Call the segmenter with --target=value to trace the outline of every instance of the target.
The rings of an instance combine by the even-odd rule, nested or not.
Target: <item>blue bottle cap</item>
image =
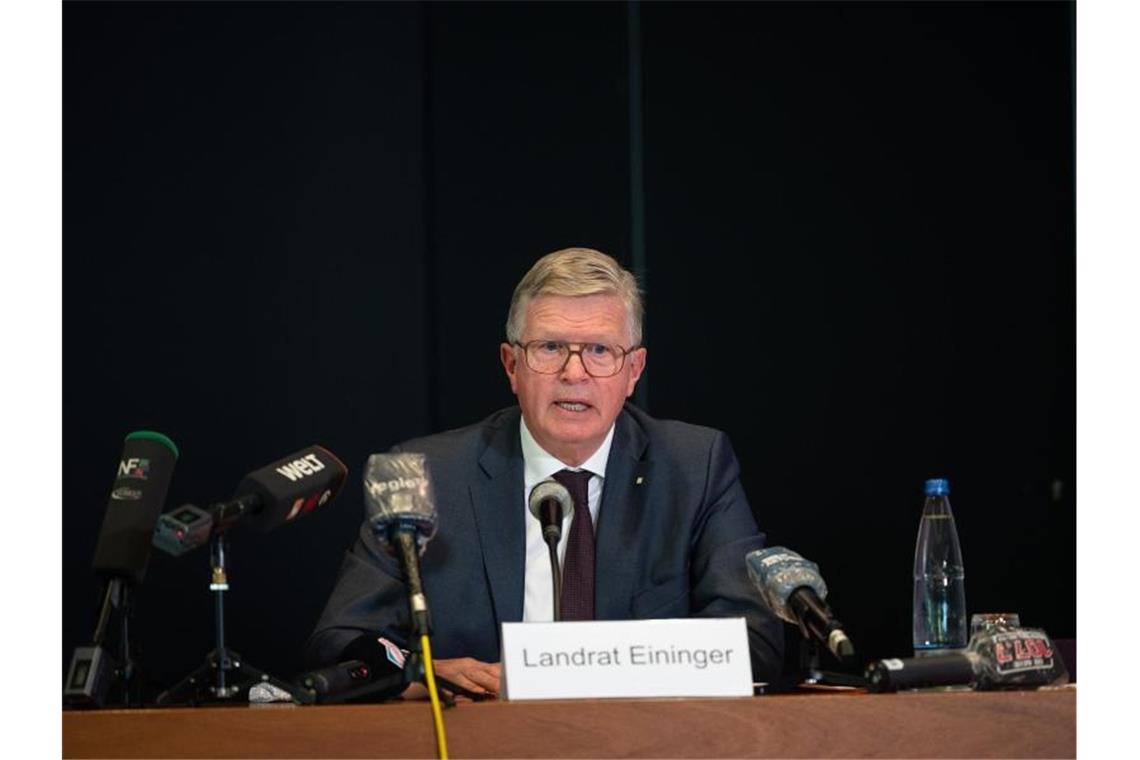
[[[949,487],[949,483],[947,479],[929,479],[925,481],[925,495],[929,496],[938,495],[948,495],[950,491]]]

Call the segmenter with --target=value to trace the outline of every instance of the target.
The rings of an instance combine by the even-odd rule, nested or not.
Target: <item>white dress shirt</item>
[[[547,452],[535,441],[524,420],[520,419],[521,446],[524,459],[524,489],[521,501],[526,527],[525,586],[523,620],[527,622],[553,621],[553,600],[552,575],[548,548],[543,538],[540,522],[529,511],[528,500],[530,492],[535,485],[564,469],[588,471],[592,474],[588,484],[589,508],[593,523],[596,528],[606,466],[614,433],[613,425],[598,450],[579,467],[570,467]],[[558,548],[559,564],[563,562],[573,515],[572,511],[563,516],[562,533]]]

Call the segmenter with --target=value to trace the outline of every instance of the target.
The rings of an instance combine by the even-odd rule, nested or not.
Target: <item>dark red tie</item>
[[[594,620],[594,591],[595,557],[594,532],[589,506],[588,485],[591,474],[586,471],[561,470],[552,477],[567,488],[574,502],[574,516],[567,541],[562,570],[562,593],[560,606],[561,620]]]

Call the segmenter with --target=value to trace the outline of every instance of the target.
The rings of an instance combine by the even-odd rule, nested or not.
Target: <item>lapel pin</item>
[[[644,482],[644,477],[642,476],[638,476],[635,482],[635,484],[640,485]]]

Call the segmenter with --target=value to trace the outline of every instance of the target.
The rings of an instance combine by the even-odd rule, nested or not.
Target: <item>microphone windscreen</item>
[[[329,667],[303,674],[299,680],[302,687],[311,690],[319,698],[344,693],[356,688],[371,680],[371,670],[367,664],[359,660],[352,660]]]
[[[364,476],[364,493],[367,517],[376,536],[387,543],[392,529],[403,528],[414,529],[420,553],[437,530],[437,515],[424,453],[372,454],[367,461]]]
[[[151,431],[135,431],[126,436],[123,450],[95,550],[93,569],[101,575],[124,578],[135,584],[142,583],[150,553],[152,536],[164,503],[178,453],[176,445],[163,434]]]
[[[316,702],[328,703],[366,697],[371,700],[381,700],[398,696],[409,684],[404,667],[405,653],[393,643],[374,634],[363,634],[355,639],[343,650],[341,657],[347,661],[302,675],[299,684],[311,693]]]
[[[540,512],[541,504],[548,499],[553,499],[558,502],[564,515],[572,513],[574,508],[572,496],[566,487],[551,477],[534,486],[530,493],[528,500],[528,506],[532,515],[542,521]]]
[[[745,559],[748,573],[768,607],[780,617],[789,622],[796,623],[796,617],[787,605],[788,598],[798,588],[809,587],[822,599],[826,598],[827,588],[815,563],[805,559],[797,553],[783,547],[770,547],[750,552]]]
[[[240,482],[235,497],[255,496],[255,504],[245,518],[252,527],[263,532],[292,521],[335,499],[346,480],[347,468],[336,456],[322,446],[315,445],[299,451],[249,474]]]

